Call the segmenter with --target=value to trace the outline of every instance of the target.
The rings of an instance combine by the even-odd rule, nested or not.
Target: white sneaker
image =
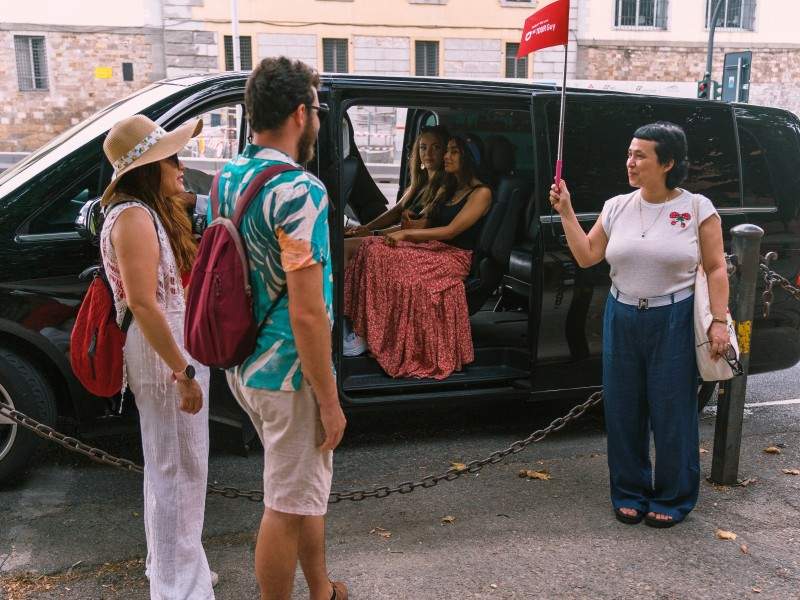
[[[343,329],[344,330],[343,351],[344,356],[352,357],[361,355],[367,351],[367,345],[364,339],[359,336],[350,328],[349,323],[345,322]]]

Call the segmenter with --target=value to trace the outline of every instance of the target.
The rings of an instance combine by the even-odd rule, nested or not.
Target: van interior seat
[[[533,259],[535,252],[536,237],[539,230],[534,202],[532,198],[526,209],[522,222],[524,230],[520,237],[521,241],[513,246],[509,254],[508,273],[502,277],[502,285],[504,289],[509,289],[515,293],[524,297],[528,297],[532,281]]]
[[[528,182],[515,172],[515,147],[505,136],[495,135],[486,139],[482,166],[493,193],[492,205],[484,220],[477,246],[473,254],[472,272],[466,282],[467,299],[470,314],[476,313],[501,283],[508,268],[510,254],[515,240],[519,222],[531,192]]]

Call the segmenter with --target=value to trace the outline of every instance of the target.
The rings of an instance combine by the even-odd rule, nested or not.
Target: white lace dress
[[[127,383],[134,395],[139,414],[144,458],[144,518],[148,552],[146,566],[152,600],[205,600],[213,597],[209,567],[201,541],[205,505],[208,459],[208,370],[195,362],[184,352],[188,361],[195,365],[199,382],[204,392],[203,409],[194,416],[180,411],[178,394],[171,370],[146,340],[134,318],[128,331],[124,351],[124,360]],[[103,264],[114,294],[118,323],[122,321],[127,305],[117,260],[111,240],[111,232],[118,217],[126,210],[145,210],[152,217],[158,233],[160,252],[157,299],[179,348],[183,348],[185,301],[180,277],[167,235],[156,214],[141,203],[124,201],[113,205],[107,212],[100,238]]]

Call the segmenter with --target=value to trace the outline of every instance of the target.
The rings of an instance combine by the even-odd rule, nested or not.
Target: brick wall
[[[87,32],[14,30],[0,31],[0,151],[24,152],[34,150],[68,128],[108,105],[151,83],[155,79],[163,77],[163,65],[157,57],[161,55],[162,34],[159,29],[140,33],[91,33]],[[43,35],[45,39],[49,90],[19,91],[14,44],[14,33],[21,35]],[[134,80],[126,83],[122,77],[122,62],[133,62]],[[111,79],[95,79],[95,67],[112,67]]]
[[[617,45],[609,43],[595,44],[588,42],[581,45],[578,50],[578,78],[596,80],[679,81],[695,81],[701,79],[706,67],[706,47],[699,45],[653,45],[635,44]],[[726,52],[753,50],[750,103],[784,108],[800,114],[800,47],[794,48],[789,47],[745,48],[728,46],[715,48],[713,77],[719,81]]]
[[[445,38],[443,42],[444,54],[444,66],[443,75],[451,77],[476,78],[495,78],[504,76],[503,51],[501,40],[483,39]]]
[[[378,74],[385,75],[406,76],[410,74],[410,39],[405,37],[354,36],[352,45],[354,54],[353,72],[361,74]]]

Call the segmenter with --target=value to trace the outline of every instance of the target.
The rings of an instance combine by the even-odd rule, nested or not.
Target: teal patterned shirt
[[[329,318],[332,322],[332,277],[328,223],[328,197],[324,185],[313,174],[300,170],[282,173],[265,184],[246,211],[240,229],[248,256],[256,322],[261,322],[267,311],[286,284],[286,273],[321,264],[323,272],[323,292]],[[255,352],[234,370],[245,386],[269,390],[298,391],[303,379],[294,338],[289,321],[288,300],[285,294],[278,303],[259,334]],[[284,163],[300,166],[280,150],[249,144],[242,154],[224,165],[219,181],[220,214],[230,218],[234,201],[257,173],[275,164]]]

